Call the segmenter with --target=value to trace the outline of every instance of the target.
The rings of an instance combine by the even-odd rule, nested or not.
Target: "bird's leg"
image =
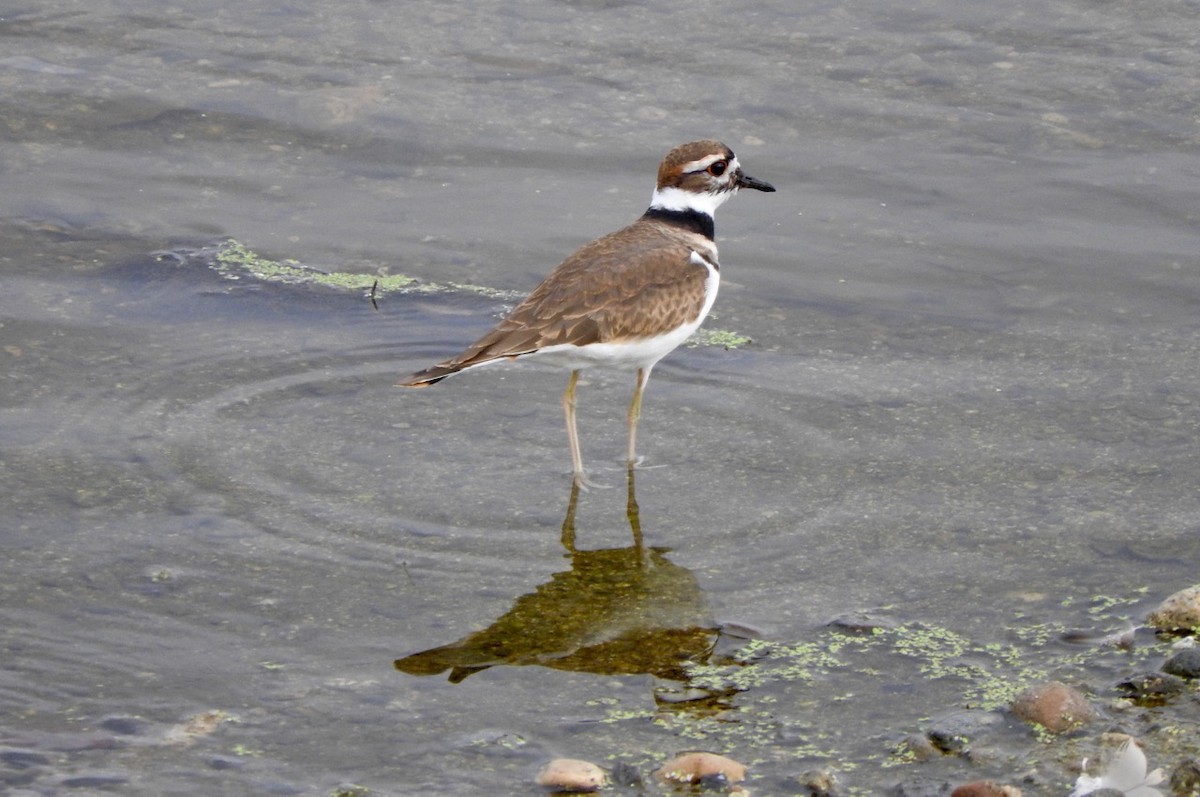
[[[576,425],[576,407],[575,392],[580,370],[572,370],[567,388],[563,395],[562,399],[573,466],[573,480],[576,485],[585,486],[583,465]]]
[[[643,537],[640,522],[640,513],[635,494],[635,480],[634,476],[635,468],[631,463],[627,468],[627,519],[630,525],[633,536],[634,545],[640,553],[643,547]]]
[[[573,481],[567,511],[562,526],[561,542],[568,553],[573,554],[577,552],[575,546],[575,517],[581,485],[577,481]]]
[[[627,419],[629,435],[628,439],[627,462],[629,466],[637,465],[636,448],[636,440],[637,426],[640,416],[643,391],[648,378],[648,370],[640,367],[637,372],[637,379],[634,394],[627,415]]]

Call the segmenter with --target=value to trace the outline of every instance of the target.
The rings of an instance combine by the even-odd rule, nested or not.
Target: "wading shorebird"
[[[742,188],[773,192],[773,185],[746,175],[732,149],[715,140],[701,140],[677,146],[661,162],[649,209],[631,225],[584,245],[552,271],[539,286],[496,326],[460,354],[401,380],[399,386],[425,387],[461,371],[501,361],[534,356],[571,370],[563,401],[575,484],[586,484],[576,425],[576,387],[581,369],[596,366],[636,369],[635,391],[627,413],[628,433],[627,459],[630,467],[636,464],[636,434],[644,390],[653,366],[695,332],[711,309],[718,291],[720,272],[714,236],[714,211]]]

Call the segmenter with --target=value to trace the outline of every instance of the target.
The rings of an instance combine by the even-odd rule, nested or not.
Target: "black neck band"
[[[702,235],[710,240],[714,240],[715,228],[713,217],[703,212],[692,209],[684,210],[674,210],[655,207],[651,207],[645,213],[643,218],[653,219],[682,229]]]

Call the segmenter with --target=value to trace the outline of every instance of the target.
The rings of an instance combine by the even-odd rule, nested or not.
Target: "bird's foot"
[[[611,489],[613,485],[602,484],[591,480],[585,473],[581,471],[573,474],[573,484],[583,492],[589,492],[592,488],[601,489]]]
[[[637,471],[657,469],[667,467],[666,463],[651,465],[645,464],[645,457],[639,455],[634,459],[627,462],[627,467],[633,470]]]

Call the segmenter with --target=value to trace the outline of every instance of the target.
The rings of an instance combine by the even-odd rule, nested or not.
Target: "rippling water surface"
[[[1114,704],[1116,681],[1161,662],[1168,643],[1140,633],[1132,651],[1063,642],[1064,631],[1117,632],[1200,573],[1200,256],[1200,62],[1196,2],[960,4],[933,0],[913,4],[528,2],[487,4],[53,3],[0,11],[0,658],[0,785],[29,792],[324,794],[356,784],[376,794],[528,794],[539,765],[557,755],[626,764],[644,777],[676,750],[712,749],[750,764],[756,794],[795,793],[802,771],[831,769],[848,795],[990,778],[1063,795],[1103,729],[1140,734],[1155,767],[1195,753],[1172,730],[1197,724],[1194,699],[1142,712]],[[659,157],[676,142],[721,137],[777,194],[740,196],[720,210],[723,289],[708,327],[751,337],[750,345],[684,347],[656,368],[643,418],[634,493],[620,462],[630,375],[589,373],[579,393],[583,454],[607,487],[572,496],[558,399],[566,376],[529,365],[474,374],[420,392],[393,389],[395,378],[457,351],[577,245],[630,221],[644,208]],[[1001,710],[1017,687],[1044,676],[1076,683],[1107,713],[1079,735],[1044,743]],[[894,753],[904,737],[965,721],[977,752],[915,764]],[[476,285],[489,291],[394,289],[401,273],[427,286]],[[830,629],[827,622],[864,613],[874,633]],[[232,239],[260,256],[259,263],[227,263]],[[285,279],[263,279],[263,262],[291,260]]]

